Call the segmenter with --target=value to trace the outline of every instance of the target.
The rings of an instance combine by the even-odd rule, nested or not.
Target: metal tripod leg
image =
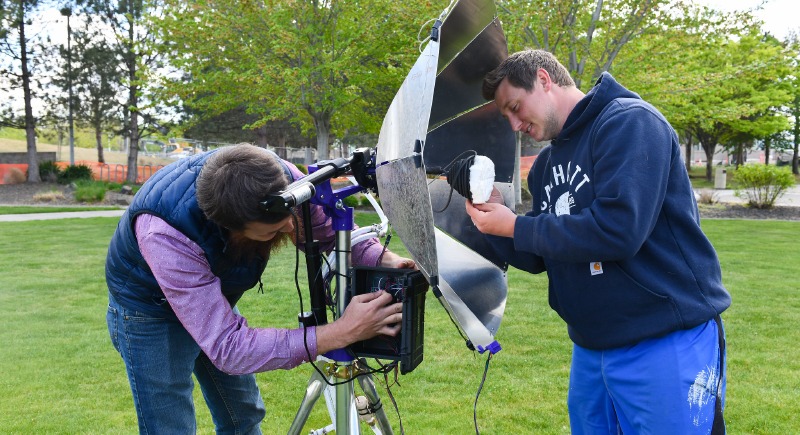
[[[305,396],[287,433],[294,435],[299,435],[319,397],[324,394],[329,413],[333,424],[311,433],[322,434],[335,430],[337,434],[351,435],[360,434],[360,425],[358,412],[355,406],[355,398],[353,381],[346,382],[340,385],[330,386],[319,372],[315,370],[312,375],[307,387]],[[393,431],[388,420],[371,375],[362,375],[357,377],[360,385],[369,403],[369,409],[375,416],[377,427],[370,423],[372,430],[378,434],[392,435]],[[354,364],[338,365],[346,372],[346,378],[353,376]],[[314,363],[324,374],[328,369],[328,361],[318,361]],[[338,379],[335,374],[331,374],[329,381],[334,381]]]
[[[312,409],[327,385],[324,378],[315,369],[307,386],[306,392],[298,411],[287,433],[296,435],[300,433],[309,416]],[[323,361],[318,361],[314,363],[322,371],[326,363]]]
[[[358,380],[362,390],[369,401],[370,408],[374,411],[378,426],[383,435],[393,435],[393,431],[387,417],[382,403],[379,397],[371,374],[368,374],[358,377]]]

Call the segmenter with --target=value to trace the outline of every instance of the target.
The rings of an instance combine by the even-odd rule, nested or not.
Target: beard
[[[266,242],[253,240],[246,237],[240,233],[232,232],[230,236],[229,243],[228,256],[235,261],[244,260],[251,261],[259,257],[268,261],[272,253],[288,243],[291,238],[291,234],[287,233],[279,233],[272,239]]]

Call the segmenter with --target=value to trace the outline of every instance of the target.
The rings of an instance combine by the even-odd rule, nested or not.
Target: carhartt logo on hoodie
[[[571,208],[575,206],[575,201],[573,197],[573,192],[578,192],[583,185],[590,182],[589,176],[583,172],[579,165],[572,166],[572,161],[566,165],[566,171],[563,164],[551,166],[552,174],[550,178],[550,184],[544,187],[546,198],[542,201],[540,210],[550,213],[554,213],[558,216],[571,214]],[[562,190],[564,184],[567,185],[568,190],[558,196],[554,203],[551,196],[557,191]],[[555,209],[552,208],[555,204]]]
[[[603,273],[602,262],[593,262],[591,263],[590,264],[590,272],[592,276],[601,274]]]

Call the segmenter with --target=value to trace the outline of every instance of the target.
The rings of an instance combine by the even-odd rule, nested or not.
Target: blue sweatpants
[[[568,404],[572,435],[586,434],[709,434],[714,420],[718,386],[724,406],[725,376],[723,372],[720,386],[720,356],[717,322],[712,320],[692,329],[675,332],[663,337],[645,340],[632,346],[600,351],[574,346],[569,387]]]

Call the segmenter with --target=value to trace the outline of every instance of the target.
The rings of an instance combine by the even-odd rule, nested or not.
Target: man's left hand
[[[483,233],[492,235],[508,237],[513,237],[515,224],[517,215],[503,204],[496,203],[474,204],[470,201],[466,201],[466,210],[476,228]]]
[[[416,267],[414,260],[407,258],[402,257],[390,251],[385,251],[381,259],[380,267],[393,268],[415,269]]]

